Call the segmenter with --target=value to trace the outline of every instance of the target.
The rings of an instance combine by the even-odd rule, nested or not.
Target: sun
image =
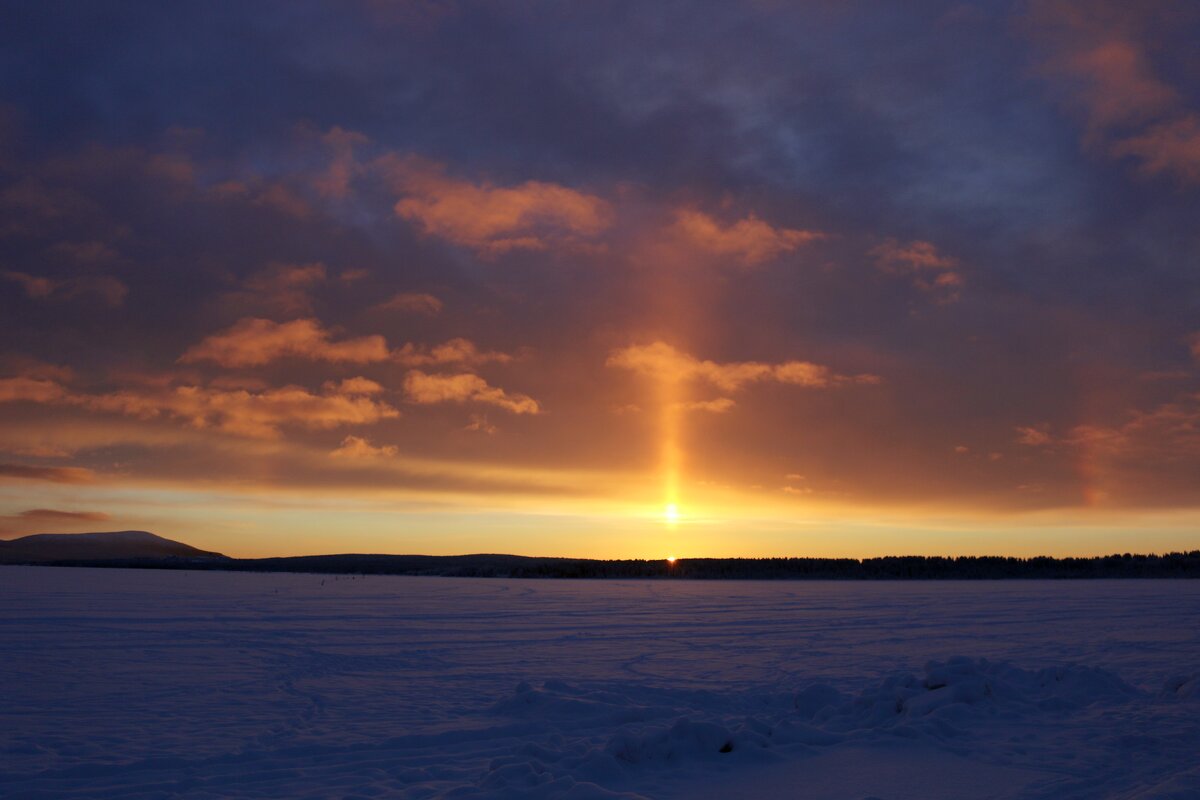
[[[667,503],[663,510],[663,519],[669,524],[674,524],[679,522],[681,516],[676,503]]]

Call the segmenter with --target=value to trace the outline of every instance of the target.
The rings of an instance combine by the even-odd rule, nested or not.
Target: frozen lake
[[[1199,798],[1200,777],[1200,582],[596,582],[259,574],[0,567],[0,797],[631,797],[975,798]]]

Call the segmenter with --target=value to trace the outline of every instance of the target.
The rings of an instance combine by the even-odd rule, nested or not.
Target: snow
[[[801,797],[834,800],[972,798],[1200,799],[1200,581],[826,582],[529,581],[0,567],[0,797],[436,797],[655,798]]]

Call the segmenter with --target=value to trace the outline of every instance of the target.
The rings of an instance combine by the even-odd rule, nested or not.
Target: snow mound
[[[1058,666],[1037,670],[1025,670],[1002,662],[956,657],[943,662],[929,661],[922,678],[909,673],[895,673],[852,697],[823,684],[811,685],[794,696],[795,718],[808,724],[789,724],[786,733],[808,743],[827,742],[830,734],[872,730],[891,731],[910,737],[954,738],[961,735],[963,726],[969,727],[989,718],[1015,718],[1051,712],[1067,712],[1097,704],[1122,702],[1138,694],[1137,690],[1112,673],[1099,668],[1077,665]]]
[[[1188,674],[1174,675],[1165,681],[1161,695],[1167,698],[1180,699],[1200,699],[1200,673],[1195,674]]]
[[[529,793],[533,796],[563,796],[567,779],[612,785],[615,775],[637,785],[639,775],[723,764],[773,762],[843,744],[916,739],[963,753],[972,734],[1001,722],[1021,722],[1125,702],[1140,695],[1139,691],[1105,669],[1073,664],[1030,670],[980,658],[957,657],[927,663],[922,676],[896,672],[852,695],[824,683],[809,684],[781,704],[771,695],[719,699],[681,690],[653,689],[656,703],[635,692],[580,688],[561,681],[546,681],[539,689],[527,682],[519,683],[512,695],[491,706],[493,713],[551,726],[557,734],[541,746],[524,744],[511,755],[493,760],[479,787],[493,793]],[[1190,691],[1191,679],[1180,679],[1176,693]]]
[[[709,759],[735,751],[735,740],[744,737],[736,735],[726,726],[711,722],[696,722],[683,717],[666,728],[661,728],[638,734],[623,732],[611,738],[605,750],[619,761],[629,764],[638,764],[652,762],[672,763],[690,759]],[[760,747],[766,744],[760,739],[754,743]]]

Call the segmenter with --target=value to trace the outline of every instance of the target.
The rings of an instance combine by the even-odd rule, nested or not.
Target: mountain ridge
[[[199,549],[185,543],[169,539],[147,531],[127,530],[119,531],[60,534],[48,533],[33,534],[10,540],[0,540],[0,563],[35,563],[42,562],[176,558],[226,558],[223,554]]]

